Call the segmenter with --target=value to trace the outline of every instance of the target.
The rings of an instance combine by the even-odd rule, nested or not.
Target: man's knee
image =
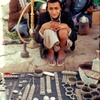
[[[58,34],[60,39],[67,39],[68,37],[68,31],[66,29],[63,29],[59,30]]]
[[[20,32],[23,31],[21,32],[26,31],[28,30],[28,27],[25,25],[19,25],[18,29],[19,29]]]
[[[25,25],[19,25],[18,29],[20,33],[21,34],[25,35],[27,38],[29,36],[28,31],[28,27]]]

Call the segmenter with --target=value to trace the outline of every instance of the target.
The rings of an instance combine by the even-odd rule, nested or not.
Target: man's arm
[[[71,33],[69,37],[72,41],[76,41],[77,39],[77,33],[75,31],[74,23],[71,17],[71,13],[67,13],[67,17],[65,18],[69,18],[68,25],[71,29]]]
[[[9,15],[12,20],[16,20],[20,17],[21,11],[21,9],[19,5],[19,1],[17,0],[11,0],[9,4]]]
[[[11,0],[9,4],[9,15],[12,20],[16,20],[19,19],[20,16],[23,10],[22,8],[21,10],[21,7],[19,3],[19,0]],[[25,13],[28,13],[30,10],[31,9],[30,6],[26,9]]]

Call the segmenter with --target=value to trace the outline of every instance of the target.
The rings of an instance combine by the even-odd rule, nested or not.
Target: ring
[[[85,85],[84,82],[80,81],[76,81],[76,87],[80,89]]]
[[[75,100],[76,96],[76,94],[74,93],[70,95],[70,99]]]
[[[89,84],[89,88],[92,90],[97,90],[97,85],[95,84]]]
[[[73,93],[74,92],[68,91],[70,92],[65,92],[65,95],[70,97]]]
[[[73,92],[73,88],[72,87],[69,87],[65,88],[66,92]]]
[[[37,69],[34,71],[34,75],[38,77],[41,77],[43,75],[43,71],[41,69]]]
[[[78,80],[74,77],[69,77],[68,83],[71,85],[75,85],[76,84],[76,80]]]
[[[89,93],[91,91],[89,87],[85,86],[83,86],[81,90],[81,94]]]

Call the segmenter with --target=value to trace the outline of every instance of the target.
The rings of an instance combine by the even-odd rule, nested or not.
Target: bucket
[[[81,35],[85,35],[89,34],[89,21],[87,17],[83,16],[82,16],[79,21],[79,32]]]

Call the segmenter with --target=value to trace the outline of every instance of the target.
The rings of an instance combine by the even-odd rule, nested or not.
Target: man
[[[66,11],[70,11],[72,14],[72,18],[74,22],[75,25],[79,25],[78,24],[80,17],[85,16],[89,19],[89,26],[92,27],[92,19],[93,5],[93,0],[64,0],[63,5],[64,3],[64,10]]]
[[[46,10],[46,1],[48,0],[41,0],[45,2],[39,2],[41,1],[36,2],[36,10],[38,13],[43,12],[47,11]]]
[[[47,61],[50,66],[55,66],[57,63],[57,66],[61,66],[64,64],[65,56],[66,58],[65,49],[68,49],[68,47],[70,47],[72,51],[73,50],[75,49],[75,41],[77,38],[77,36],[74,30],[74,26],[73,22],[71,18],[71,14],[68,12],[63,12],[62,10],[62,6],[60,1],[58,0],[48,0],[47,3],[47,11],[45,13],[41,13],[39,16],[38,23],[38,27],[37,27],[35,39],[37,43],[44,44],[44,45],[47,49],[47,53],[46,57]],[[55,58],[55,52],[57,52],[57,58]]]
[[[11,31],[16,31],[17,25],[17,23],[21,14],[23,10],[26,6],[26,0],[10,0],[9,7],[9,15],[8,26],[8,30]],[[28,14],[26,14],[30,11],[30,7],[29,6],[25,12],[25,14],[24,14],[20,24],[19,25],[19,31],[22,36],[29,37],[28,30],[28,23],[27,25]]]

